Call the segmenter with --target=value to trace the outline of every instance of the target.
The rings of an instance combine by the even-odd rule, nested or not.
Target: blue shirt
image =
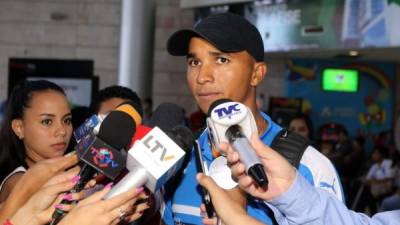
[[[168,186],[165,187],[164,200],[160,210],[164,223],[169,225],[176,224],[202,224],[202,219],[199,208],[202,202],[199,188],[195,177],[197,173],[195,156],[192,151],[190,160],[186,168],[181,182],[176,190],[168,190]],[[325,189],[337,195],[341,201],[343,200],[342,191],[336,171],[328,159],[310,146],[304,153],[300,162],[299,171],[311,184]],[[256,200],[249,196],[247,209],[249,215],[267,224],[272,224],[271,218],[268,214],[272,215],[272,211],[261,201]],[[268,124],[268,128],[260,138],[265,144],[270,145],[273,140],[282,128],[271,120],[269,116],[261,112],[262,115]],[[209,164],[214,160],[210,146],[208,142],[208,132],[206,129],[199,138],[199,142],[204,160]]]
[[[347,209],[345,205],[337,200],[334,196],[324,191],[314,188],[301,176],[297,176],[297,177],[290,189],[281,196],[269,202],[266,202],[276,214],[276,219],[279,224],[291,224],[320,225],[324,224],[329,225],[400,225],[400,210],[397,210],[379,213],[370,218],[364,214],[355,212]],[[281,217],[282,213],[286,217]]]

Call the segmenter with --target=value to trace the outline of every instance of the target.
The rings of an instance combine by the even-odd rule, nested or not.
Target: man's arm
[[[275,213],[278,209],[281,212],[276,215],[286,215],[286,217],[276,217],[278,224],[286,224],[287,221],[290,225],[300,224],[311,225],[329,224],[340,225],[393,225],[398,224],[400,216],[400,210],[376,214],[372,219],[363,214],[354,212],[348,209],[332,195],[322,190],[313,187],[301,175],[297,175],[293,185],[282,195],[273,200],[266,202]],[[197,176],[197,179],[200,184],[207,188],[215,202],[214,205],[218,215],[226,225],[247,224],[262,224],[262,223],[247,215],[246,211],[238,204],[229,197],[224,190],[217,186],[213,180],[202,174]]]
[[[286,193],[275,199],[266,202],[267,204],[275,207],[274,211],[278,210],[285,215],[289,224],[302,224],[309,225],[326,224],[345,225],[349,224],[360,225],[385,225],[398,224],[400,220],[400,210],[377,214],[371,218],[364,214],[355,212],[347,209],[345,205],[337,200],[334,195],[328,193],[322,190],[317,189],[311,186],[303,177],[298,175],[296,178],[294,183]]]
[[[328,224],[343,225],[347,224],[362,225],[384,225],[399,224],[400,210],[379,214],[372,218],[362,214],[349,210],[331,194],[325,191],[313,187],[301,176],[299,176],[295,169],[280,155],[272,149],[262,143],[254,134],[250,142],[263,163],[265,171],[269,179],[268,189],[264,189],[258,186],[245,172],[245,166],[239,161],[239,157],[229,144],[221,144],[220,149],[227,154],[227,158],[231,168],[233,176],[237,177],[239,185],[242,189],[254,196],[264,200],[273,207],[271,207],[275,214],[279,213],[286,216],[277,218],[278,222],[285,224],[285,220],[291,224],[305,224],[309,225],[318,224]]]

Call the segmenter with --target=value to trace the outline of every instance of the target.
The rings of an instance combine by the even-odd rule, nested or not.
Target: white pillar
[[[155,17],[155,4],[154,0],[122,0],[121,12],[121,28],[120,41],[119,64],[118,85],[126,86],[138,93],[141,98],[150,97],[152,92],[151,88],[152,84],[152,70],[153,44]]]

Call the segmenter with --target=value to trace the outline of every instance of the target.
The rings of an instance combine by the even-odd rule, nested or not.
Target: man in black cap
[[[169,39],[167,45],[168,52],[175,56],[187,56],[187,79],[189,86],[196,101],[203,112],[207,113],[211,104],[217,99],[226,98],[245,104],[251,111],[255,119],[260,139],[269,146],[277,135],[281,134],[282,128],[271,120],[270,117],[257,109],[256,102],[256,88],[262,81],[267,71],[267,67],[264,61],[264,50],[263,43],[260,33],[254,26],[241,16],[229,13],[223,13],[212,15],[204,19],[193,28],[177,31]],[[167,184],[165,188],[164,205],[161,209],[161,214],[165,224],[196,224],[209,223],[213,221],[205,218],[203,222],[200,211],[201,197],[195,177],[197,172],[194,155],[186,168],[180,184],[175,190],[169,190]],[[343,198],[340,184],[334,168],[328,159],[314,149],[307,146],[300,151],[297,167],[302,175],[306,177],[308,181],[316,186],[324,188],[336,195],[341,201]],[[232,197],[247,205],[248,214],[267,224],[274,224],[273,214],[270,208],[266,204],[250,197],[246,198],[242,195],[240,190],[233,186],[225,187]],[[210,165],[217,156],[210,146],[207,128],[198,139],[204,160]],[[219,176],[217,183],[224,185],[231,182],[230,172],[223,177]]]

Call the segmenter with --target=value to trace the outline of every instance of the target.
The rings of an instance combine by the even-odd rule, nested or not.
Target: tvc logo
[[[240,112],[239,104],[234,104],[227,107],[223,107],[218,109],[213,110],[215,111],[220,119],[225,117],[230,116],[238,112]]]
[[[115,168],[119,166],[119,164],[113,160],[114,157],[112,152],[106,148],[104,148],[96,149],[95,147],[91,147],[91,152],[94,156],[93,157],[93,162],[98,166],[101,168],[112,167],[110,168]]]
[[[161,151],[161,155],[159,160],[162,162],[170,160],[176,157],[173,155],[167,155],[167,151],[168,151],[158,140],[154,140],[154,136],[152,134],[145,139],[143,140],[143,144],[153,153],[157,151]]]

